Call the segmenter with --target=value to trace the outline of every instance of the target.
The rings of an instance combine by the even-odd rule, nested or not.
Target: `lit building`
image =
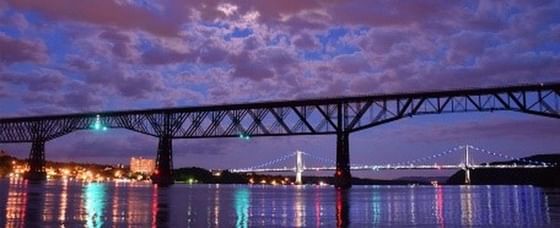
[[[152,159],[145,159],[141,157],[137,158],[132,156],[130,164],[130,169],[132,173],[136,173],[151,174],[154,172],[155,168],[155,161]]]

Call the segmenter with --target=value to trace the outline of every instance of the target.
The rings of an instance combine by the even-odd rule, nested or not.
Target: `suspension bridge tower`
[[[296,152],[296,167],[295,165],[296,175],[295,184],[300,185],[303,183],[302,180],[302,174],[304,169],[303,156],[303,152],[298,150]]]
[[[465,148],[465,157],[464,168],[465,178],[464,183],[467,185],[471,184],[470,171],[469,154],[469,149],[470,145],[466,145]]]

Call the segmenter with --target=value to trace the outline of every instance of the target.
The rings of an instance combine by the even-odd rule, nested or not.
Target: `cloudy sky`
[[[88,1],[58,0],[45,1],[23,0],[0,1],[0,117],[94,111],[201,105],[372,93],[387,93],[560,81],[560,1],[505,1],[302,1],[298,0],[229,2],[223,1],[162,1],[110,0]],[[560,152],[560,121],[522,114],[502,113],[421,116],[395,122],[351,135],[351,161],[370,164],[402,161],[444,151],[458,145],[468,143],[513,156]],[[175,140],[175,167],[196,165],[208,168],[222,168],[250,166],[300,149],[324,157],[334,159],[335,144],[333,136],[256,138],[247,142],[236,139]],[[47,143],[47,159],[127,163],[130,156],[154,157],[156,148],[156,139],[122,130],[112,130],[108,133],[78,132]],[[4,144],[0,147],[22,158],[27,156],[30,145]],[[457,158],[442,159],[441,163],[458,162]]]

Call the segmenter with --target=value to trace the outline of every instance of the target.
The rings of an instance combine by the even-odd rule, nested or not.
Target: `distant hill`
[[[407,181],[423,182],[427,183],[431,183],[431,181],[436,181],[439,183],[444,183],[450,178],[447,176],[410,176],[406,177],[401,177],[396,179],[396,180]]]
[[[187,167],[174,170],[174,177],[176,181],[182,182],[186,182],[190,179],[196,180],[199,183],[216,183],[239,184],[244,184],[248,182],[248,177],[244,175],[235,173],[231,173],[227,171],[222,171],[219,176],[215,176],[208,170],[202,168],[196,167]]]
[[[294,181],[293,175],[276,175],[254,174],[249,174],[231,173],[227,171],[222,171],[218,177],[218,175],[214,175],[208,170],[197,167],[178,168],[174,170],[174,177],[177,182],[187,182],[191,179],[197,183],[212,183],[235,184],[247,184],[251,178],[255,183],[259,183],[262,180],[283,180],[288,179],[290,183]],[[354,178],[352,180],[352,185],[397,185],[420,184],[429,184],[429,181],[405,180],[381,180],[361,178]],[[317,184],[321,182],[328,184],[334,184],[334,176],[304,176],[302,181],[306,184]]]
[[[471,184],[478,185],[484,185],[488,184],[497,185],[533,185],[545,187],[560,187],[560,160],[560,154],[547,154],[545,155],[535,155],[521,159],[541,162],[545,162],[551,164],[559,164],[555,167],[548,168],[528,169],[517,168],[511,169],[475,169],[470,171],[471,179]],[[447,184],[464,184],[464,171],[460,170],[453,175],[447,180]],[[513,164],[523,165],[529,163],[517,160],[513,161],[502,161],[489,163],[493,165],[506,164],[510,165]]]

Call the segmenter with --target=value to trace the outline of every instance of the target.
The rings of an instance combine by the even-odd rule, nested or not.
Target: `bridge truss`
[[[0,143],[32,143],[29,159],[31,168],[27,178],[34,179],[41,179],[45,177],[44,165],[45,157],[44,151],[45,143],[51,140],[79,130],[85,130],[98,127],[126,129],[159,138],[154,182],[165,185],[172,183],[172,138],[196,138],[280,136],[337,134],[337,161],[335,175],[337,186],[350,187],[349,144],[349,135],[354,132],[415,115],[469,112],[489,112],[506,110],[560,119],[560,83],[547,84],[453,90],[430,92],[423,92],[314,99],[190,107],[74,114],[10,118],[0,119]]]

